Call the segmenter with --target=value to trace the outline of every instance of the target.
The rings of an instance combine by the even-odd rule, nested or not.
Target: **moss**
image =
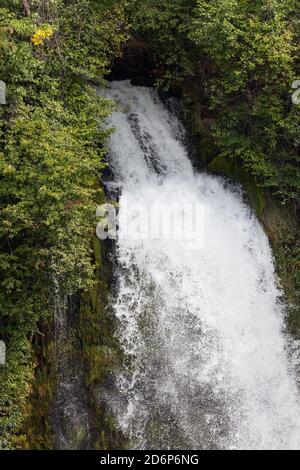
[[[51,449],[54,447],[54,437],[53,432],[49,418],[51,406],[52,406],[56,380],[54,365],[55,363],[55,345],[52,333],[52,330],[51,319],[44,321],[39,334],[35,336],[34,343],[34,354],[36,366],[35,373],[28,410],[28,418],[23,427],[23,432],[26,437],[22,443],[22,449],[42,450]]]
[[[103,398],[104,394],[110,389],[111,376],[114,370],[120,366],[121,360],[121,355],[116,338],[114,337],[115,325],[115,320],[109,308],[111,277],[111,265],[107,262],[103,262],[103,248],[99,239],[95,237],[92,242],[96,275],[96,284],[81,296],[80,316],[78,330],[82,351],[82,356],[85,366],[85,380],[88,391],[89,403],[93,413],[93,427],[95,435],[94,448],[99,449],[110,449],[123,448],[124,439],[117,430],[115,421]]]
[[[86,349],[85,353],[88,364],[89,365],[86,379],[87,381],[87,385],[91,385],[99,383],[101,384],[110,373],[115,369],[118,364],[118,356],[113,348],[104,345],[100,346],[94,345]]]
[[[215,158],[216,152],[216,148],[213,139],[209,136],[205,136],[200,139],[199,144],[199,153],[200,161],[204,163],[206,165]]]
[[[266,206],[263,214],[260,219],[263,225],[272,245],[279,277],[286,296],[288,301],[288,326],[293,335],[300,337],[300,244],[299,237],[300,225],[296,215],[291,209],[280,204],[270,196],[266,198]]]
[[[95,267],[95,280],[94,285],[84,292],[78,293],[69,301],[72,307],[69,320],[68,337],[64,346],[63,353],[69,361],[74,361],[82,367],[83,379],[87,397],[93,437],[93,449],[106,449],[123,448],[123,438],[117,430],[115,420],[106,406],[103,397],[104,393],[109,389],[109,383],[112,372],[120,365],[121,355],[114,334],[115,325],[113,316],[109,310],[109,304],[111,277],[111,267],[109,263],[103,261],[103,248],[100,241],[95,237],[92,241],[93,263]],[[58,377],[56,368],[57,360],[57,353],[55,345],[53,319],[49,318],[39,325],[39,333],[34,336],[33,349],[28,341],[27,359],[24,363],[24,369],[16,368],[16,378],[12,381],[16,390],[20,387],[21,394],[16,394],[16,409],[20,409],[19,402],[22,393],[24,404],[22,414],[17,416],[15,430],[12,436],[11,417],[7,431],[10,436],[9,445],[4,443],[3,447],[30,449],[51,449],[55,448],[51,416]],[[78,428],[69,436],[70,442],[75,444],[82,441],[85,430]],[[79,294],[80,301],[76,300]],[[2,395],[3,401],[6,395]]]
[[[92,241],[93,251],[95,262],[96,267],[97,269],[101,268],[102,264],[101,248],[101,244],[99,239],[95,237],[94,237]]]

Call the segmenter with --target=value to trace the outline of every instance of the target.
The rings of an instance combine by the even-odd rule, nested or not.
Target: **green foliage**
[[[192,0],[167,0],[163,2],[158,0],[133,0],[130,4],[131,21],[138,36],[147,41],[152,52],[157,70],[156,75],[160,77],[157,81],[158,85],[163,88],[168,89],[172,83],[181,81],[187,76],[193,75],[194,71],[194,62],[195,58],[192,52],[192,43],[189,38],[192,9],[196,6],[196,1]]]
[[[0,396],[0,408],[1,412],[0,427],[0,450],[19,447],[19,438],[14,433],[20,428],[29,411],[27,400],[31,390],[31,384],[34,374],[34,366],[31,355],[30,345],[26,336],[22,331],[15,326],[10,335],[10,350],[6,365],[1,367]]]
[[[59,71],[66,70],[77,75],[87,76],[98,79],[104,73],[108,71],[112,59],[119,55],[121,51],[120,47],[128,38],[124,6],[124,2],[109,1],[103,2],[76,0],[60,9],[60,21],[59,36],[61,52],[58,63]]]
[[[295,42],[295,33],[291,19],[295,2],[291,0],[280,1],[218,0],[209,1],[199,0],[190,38],[194,41],[202,55],[210,60],[213,73],[206,85],[209,91],[211,112],[217,117],[214,135],[217,144],[225,157],[241,159],[245,168],[258,178],[261,183],[284,201],[298,201],[300,193],[299,140],[299,126],[300,122],[299,109],[291,104],[291,84],[296,77],[295,56],[297,50]]]
[[[95,116],[105,115],[109,108],[90,93],[81,94],[76,104],[82,109],[78,114],[66,109],[61,102],[45,97],[40,106],[33,107],[29,105],[22,104],[13,118],[5,135],[4,155],[0,165],[5,178],[1,186],[0,199],[6,202],[1,214],[0,235],[3,241],[10,242],[11,249],[18,262],[24,256],[26,264],[30,263],[30,276],[34,270],[43,270],[52,263],[53,275],[64,275],[74,272],[83,285],[84,273],[90,269],[89,256],[85,246],[89,239],[95,207],[94,202],[97,196],[97,175],[103,167],[102,159],[103,151],[99,146],[106,133],[100,131]],[[18,275],[18,270],[14,271],[10,262],[6,278],[6,289],[11,289],[11,295],[16,292]],[[28,240],[35,240],[30,253]],[[85,233],[87,239],[82,246]]]
[[[120,54],[122,44],[128,36],[124,1],[97,2],[92,0],[74,1],[61,0],[28,2],[29,11],[24,9],[20,1],[1,2],[0,15],[0,78],[6,82],[8,105],[0,107],[0,338],[5,340],[7,347],[7,365],[0,368],[1,397],[0,410],[0,448],[27,446],[18,435],[29,408],[27,403],[34,366],[31,354],[31,339],[37,330],[38,322],[51,312],[55,278],[59,281],[61,288],[68,292],[90,289],[94,282],[95,270],[91,254],[91,240],[94,234],[96,203],[103,196],[99,187],[99,177],[104,166],[105,140],[109,132],[104,129],[104,122],[112,108],[112,104],[100,96],[89,83],[90,78],[101,81],[113,58]]]
[[[168,88],[175,84],[185,89],[191,84],[202,95],[192,97],[193,101],[209,107],[210,118],[215,122],[211,134],[220,155],[226,158],[241,160],[246,170],[251,172],[263,186],[285,202],[298,203],[300,192],[299,146],[299,107],[292,105],[291,96],[291,84],[299,76],[299,34],[300,30],[299,1],[293,0],[180,0],[163,2],[134,0],[131,5],[132,17],[136,34],[147,42],[154,58],[158,86]]]
[[[13,32],[12,28],[6,27],[1,27],[0,30],[0,56],[3,51],[13,48],[13,45],[10,39]]]
[[[239,159],[247,172],[251,172],[261,185],[280,198],[282,202],[297,204],[300,194],[299,145],[299,108],[291,103],[291,84],[300,74],[299,57],[300,19],[299,0],[180,0],[163,2],[134,0],[131,4],[131,15],[136,34],[146,42],[153,56],[158,86],[167,89],[178,84],[186,93],[187,87],[192,102],[208,107],[210,120],[214,123],[210,134],[220,155],[227,159]]]

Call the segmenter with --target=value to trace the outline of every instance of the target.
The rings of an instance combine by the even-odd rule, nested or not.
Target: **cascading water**
[[[117,111],[113,113],[110,124],[117,128],[110,141],[110,162],[120,194],[120,230],[133,214],[130,208],[139,206],[150,210],[153,205],[201,205],[203,211],[198,212],[204,232],[198,240],[183,239],[165,239],[159,235],[159,218],[152,220],[151,229],[158,237],[120,237],[117,241],[117,292],[113,307],[119,324],[117,334],[124,353],[124,365],[116,376],[118,399],[109,399],[119,425],[133,448],[162,449],[291,449],[300,448],[300,408],[298,391],[288,352],[288,339],[284,333],[284,313],[268,240],[254,215],[243,201],[242,194],[219,178],[203,174],[195,174],[182,141],[180,124],[161,102],[155,92],[146,88],[132,86],[127,81],[112,83],[108,95],[119,103]]]

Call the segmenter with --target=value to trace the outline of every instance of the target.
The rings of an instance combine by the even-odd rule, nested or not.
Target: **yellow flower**
[[[34,33],[34,34],[31,39],[32,43],[36,46],[43,45],[45,40],[48,39],[53,36],[54,32],[54,29],[50,26],[45,26],[40,28]]]

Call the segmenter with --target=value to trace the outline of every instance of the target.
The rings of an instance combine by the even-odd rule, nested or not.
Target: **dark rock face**
[[[155,71],[154,59],[150,48],[147,43],[140,39],[136,38],[127,44],[122,57],[115,60],[112,68],[112,72],[108,75],[107,79],[110,81],[130,79],[134,85],[147,86],[153,86],[154,82],[157,77],[157,71]]]
[[[109,296],[113,283],[111,276],[111,264],[112,248],[109,243],[105,244],[94,238],[93,243],[94,264],[96,269],[95,284],[89,291],[66,298],[58,295],[55,311],[55,325],[56,347],[55,359],[57,363],[53,400],[50,416],[50,421],[54,436],[54,448],[59,450],[70,449],[109,449],[122,448],[123,438],[117,430],[110,411],[106,406],[104,396],[114,394],[115,385],[111,379],[112,372],[119,362],[118,351],[118,346],[114,337],[114,322],[109,309]]]
[[[55,321],[56,351],[55,359],[57,362],[57,384],[54,396],[53,408],[50,419],[55,437],[54,448],[60,450],[92,449],[92,431],[91,427],[92,411],[89,406],[87,389],[84,378],[86,366],[82,360],[80,352],[80,344],[77,337],[78,319],[80,304],[72,298],[66,298],[62,295],[56,295]]]

